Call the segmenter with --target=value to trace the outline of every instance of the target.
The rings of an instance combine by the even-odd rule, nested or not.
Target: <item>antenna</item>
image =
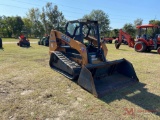
[[[156,16],[156,14],[154,20],[158,19],[156,17]]]

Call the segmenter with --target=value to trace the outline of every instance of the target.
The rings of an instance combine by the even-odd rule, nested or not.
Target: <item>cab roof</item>
[[[147,24],[149,25],[139,25],[135,27],[139,29],[140,28],[145,28],[154,27],[158,28],[156,27],[160,28],[160,26],[152,24]]]

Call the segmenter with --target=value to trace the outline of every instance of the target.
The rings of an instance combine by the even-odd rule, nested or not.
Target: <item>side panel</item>
[[[67,44],[72,48],[78,51],[82,57],[82,64],[85,65],[88,63],[88,59],[87,55],[86,46],[79,42],[75,40],[73,40],[73,39],[58,31],[54,30],[52,30],[50,34],[49,46],[50,52],[51,53],[53,51],[59,50],[60,51],[66,49],[64,48],[61,49],[58,45],[56,39],[60,40],[60,43],[63,43],[61,44],[65,43]]]
[[[149,46],[149,43],[145,40],[141,38],[137,40],[140,42],[143,42],[147,45],[145,46]]]
[[[53,53],[51,52],[54,51],[58,48],[56,40],[56,38],[54,30],[51,30],[50,34],[49,45],[49,54]]]

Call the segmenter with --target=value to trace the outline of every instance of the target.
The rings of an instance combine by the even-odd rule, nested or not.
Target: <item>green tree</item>
[[[147,30],[148,34],[153,37],[154,37],[156,32],[156,34],[160,32],[159,31],[158,29],[155,29],[155,33],[153,32],[153,28],[152,30],[151,28]],[[150,19],[149,24],[159,25],[160,27],[160,20],[151,20]]]
[[[21,31],[24,24],[20,16],[15,16],[17,17],[11,16],[12,17],[8,16],[10,17],[2,16],[0,22],[1,20],[0,24],[2,33],[7,33],[8,38],[9,37],[12,37],[12,35],[17,36]]]
[[[29,18],[31,22],[31,32],[34,36],[35,37],[42,36],[43,33],[44,35],[44,27],[43,27],[41,22],[40,19],[40,14],[41,14],[39,9],[37,8],[33,8],[31,9],[30,9],[27,15],[28,16],[28,20]]]
[[[43,6],[42,11],[42,12],[40,16],[42,23],[44,27],[45,33],[49,34],[50,30],[49,32],[48,25],[48,23],[45,9]]]
[[[51,29],[55,29],[59,30],[63,32],[64,31],[64,27],[66,23],[66,20],[63,14],[63,13],[58,10],[58,6],[56,5],[53,7],[51,2],[49,2],[46,4],[46,8],[44,11],[42,8],[43,13],[42,14],[42,18],[43,24],[47,24],[47,27],[45,28],[49,29],[46,31],[50,31]],[[47,16],[48,22],[45,21],[45,17]]]
[[[114,33],[113,37],[118,37],[119,33],[119,29],[113,29],[113,33]]]
[[[12,23],[13,21],[12,26],[13,24],[12,29],[14,36],[16,36],[17,37],[21,32],[24,25],[24,23],[21,17],[19,16],[15,16],[17,17],[12,17]]]
[[[1,16],[0,19],[0,32],[2,33],[3,37],[12,37],[13,35],[16,36],[19,34],[20,34],[20,33],[22,29],[24,24],[20,16],[15,16],[17,17],[11,16],[6,17],[8,16]]]
[[[31,33],[32,23],[30,19],[28,18],[23,18],[24,26],[23,27],[23,31],[27,31],[27,32],[30,36],[31,38]]]
[[[102,35],[105,35],[106,33],[107,30],[108,32],[110,21],[107,14],[103,11],[101,10],[93,10],[90,14],[86,15],[83,16],[83,19],[95,20],[99,21],[100,25],[99,23],[100,34]]]
[[[12,18],[10,17],[4,16],[3,19],[4,30],[7,34],[7,37],[12,37],[12,26],[13,26],[12,22]]]
[[[6,37],[4,36],[6,36],[5,33],[5,24],[4,17],[6,16],[0,16],[0,36]]]
[[[158,25],[160,26],[160,21],[158,20],[151,20],[150,19],[149,24],[153,24]]]
[[[45,31],[44,32],[44,28],[41,22],[39,21],[35,21],[33,35],[34,33],[35,37],[39,37],[44,35]]]
[[[108,33],[107,37],[118,37],[119,31],[119,29],[112,29],[114,30],[110,30]]]
[[[129,23],[127,23],[123,26],[123,30],[129,34],[133,37],[135,37],[136,30],[133,24]]]
[[[135,28],[137,25],[142,25],[143,21],[143,19],[139,18],[135,20],[134,21]]]

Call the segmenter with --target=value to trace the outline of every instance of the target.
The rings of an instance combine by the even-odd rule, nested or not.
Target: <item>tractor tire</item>
[[[0,37],[0,48],[2,48],[2,39]]]
[[[19,46],[22,47],[23,46],[22,43],[19,43]]]
[[[40,41],[38,41],[38,45],[40,45]]]
[[[134,46],[135,51],[140,52],[145,52],[147,47],[145,43],[141,42],[136,42],[136,44]]]
[[[27,47],[30,47],[30,43],[28,43]]]
[[[121,44],[117,43],[115,43],[116,50],[117,48],[118,50]]]
[[[157,52],[159,55],[160,53],[160,47],[158,47]]]

